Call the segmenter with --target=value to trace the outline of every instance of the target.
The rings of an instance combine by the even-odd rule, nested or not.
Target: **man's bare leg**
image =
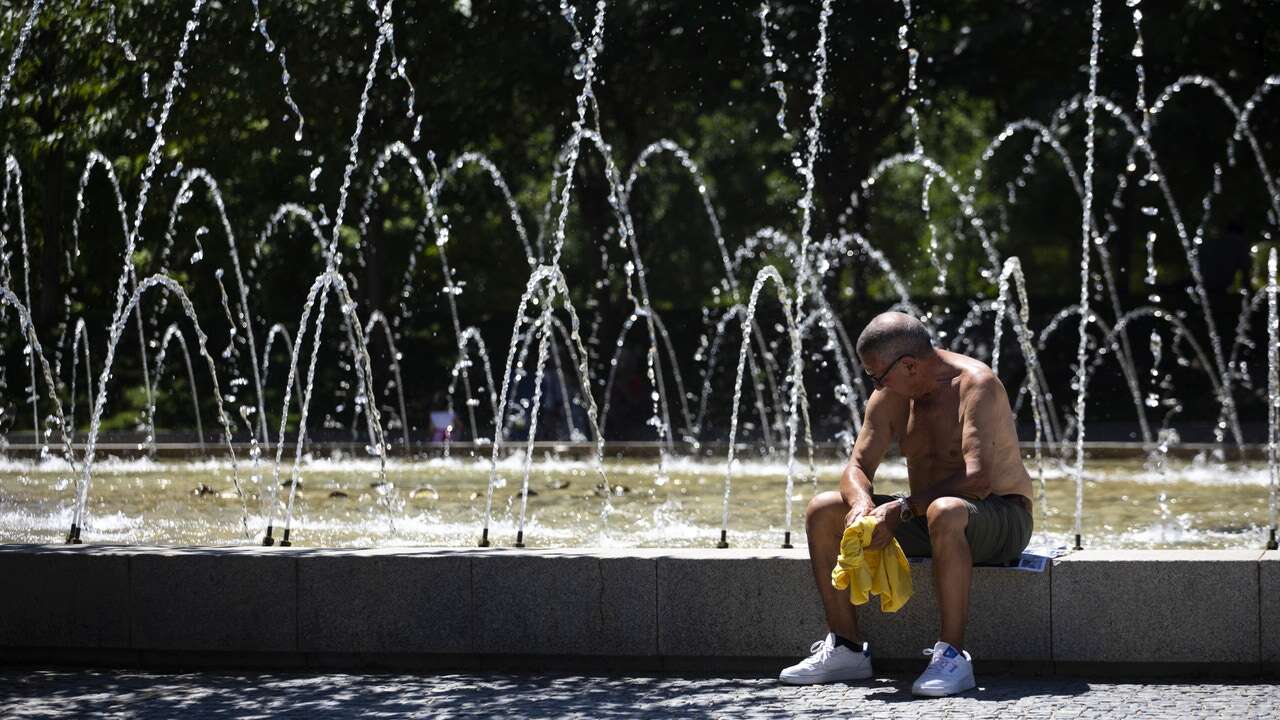
[[[806,524],[812,566],[818,591],[822,599],[830,632],[825,639],[813,645],[807,658],[781,670],[779,680],[786,684],[805,685],[868,679],[873,675],[870,653],[864,652],[853,609],[847,598],[831,587],[830,576],[839,553],[839,545],[849,509],[838,492],[827,492],[819,495],[810,502],[806,512]]]
[[[930,504],[927,513],[933,561],[933,572],[941,619],[940,639],[959,650],[963,650],[965,626],[967,622],[972,565],[972,558],[965,532],[968,522],[968,511],[963,501],[953,497],[942,497]]]
[[[830,491],[818,494],[809,504],[806,513],[806,529],[812,568],[816,584],[822,600],[828,626],[831,632],[859,645],[863,642],[857,624],[854,608],[845,593],[836,590],[831,583],[831,574],[839,554],[840,543],[845,527],[846,518],[850,509],[838,492]]]

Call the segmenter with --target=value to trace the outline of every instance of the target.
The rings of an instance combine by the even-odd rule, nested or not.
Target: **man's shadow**
[[[988,675],[982,678],[976,688],[947,697],[988,702],[1007,702],[1029,697],[1076,697],[1087,693],[1092,689],[1086,680],[1073,678]],[[880,676],[873,679],[871,689],[864,699],[887,703],[926,702],[932,699],[913,695],[911,691],[916,674]]]

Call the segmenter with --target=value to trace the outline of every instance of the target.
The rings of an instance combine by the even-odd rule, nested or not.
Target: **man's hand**
[[[864,499],[852,505],[850,510],[846,517],[845,529],[851,526],[863,517],[872,513],[875,508],[873,500],[869,496]]]
[[[894,536],[894,532],[900,523],[901,500],[897,500],[876,507],[868,514],[878,520],[877,524],[873,532],[872,539],[866,549],[873,550],[880,550],[887,546]]]

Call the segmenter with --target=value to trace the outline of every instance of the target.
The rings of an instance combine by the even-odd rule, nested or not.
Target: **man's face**
[[[878,390],[895,385],[895,378],[900,378],[909,373],[909,369],[903,369],[914,365],[915,358],[909,354],[902,354],[885,358],[878,354],[869,356],[863,360],[863,367],[874,387]]]

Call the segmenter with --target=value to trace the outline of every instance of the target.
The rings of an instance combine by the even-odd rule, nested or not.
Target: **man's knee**
[[[958,497],[942,497],[934,500],[927,509],[926,515],[929,531],[931,536],[962,534],[967,526],[969,518],[968,505]]]
[[[837,520],[842,521],[849,511],[849,507],[839,492],[833,491],[827,491],[818,494],[811,500],[806,509],[806,526],[810,528]]]

